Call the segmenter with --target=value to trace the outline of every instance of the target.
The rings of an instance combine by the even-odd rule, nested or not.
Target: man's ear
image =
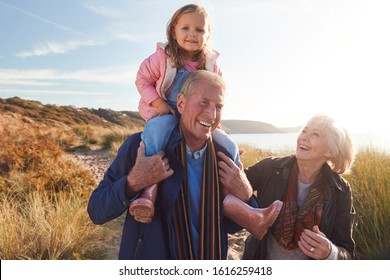
[[[186,100],[184,95],[181,93],[179,93],[177,97],[177,108],[180,114],[184,111],[184,107],[185,101]]]

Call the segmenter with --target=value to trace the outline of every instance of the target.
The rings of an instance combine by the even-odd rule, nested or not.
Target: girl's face
[[[187,52],[187,59],[190,60],[192,59],[195,53],[204,48],[208,39],[209,35],[209,29],[208,22],[202,14],[196,13],[185,13],[179,17],[177,23],[174,27],[172,36],[177,42],[180,47]]]

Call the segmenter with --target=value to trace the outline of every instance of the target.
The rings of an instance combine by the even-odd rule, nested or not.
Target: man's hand
[[[241,161],[237,167],[234,162],[222,152],[218,152],[218,154],[223,161],[218,162],[220,181],[223,185],[225,189],[225,191],[234,195],[243,201],[247,202],[252,195],[253,191],[251,186],[244,173]]]
[[[145,157],[145,144],[141,142],[137,152],[136,162],[132,169],[129,173],[127,177],[126,188],[126,194],[130,197],[134,196],[138,192],[147,187],[162,181],[170,176],[175,172],[169,167],[168,159],[164,157],[165,153],[161,151],[154,155],[150,157]]]

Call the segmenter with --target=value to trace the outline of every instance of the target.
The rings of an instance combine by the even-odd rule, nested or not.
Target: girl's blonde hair
[[[179,46],[177,42],[173,37],[173,32],[176,25],[179,19],[183,14],[190,13],[197,13],[203,16],[208,26],[207,32],[210,33],[211,29],[209,16],[207,12],[204,7],[197,5],[193,4],[189,4],[182,7],[176,11],[168,22],[167,27],[167,38],[168,42],[165,48],[165,52],[169,58],[173,63],[175,67],[180,68],[184,67],[185,63],[185,51]],[[194,55],[194,61],[198,61],[197,69],[202,70],[206,69],[206,61],[208,56],[211,52],[208,42],[206,42],[205,46]]]

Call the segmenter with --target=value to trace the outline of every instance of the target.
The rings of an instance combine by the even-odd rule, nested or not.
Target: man
[[[210,72],[201,70],[191,73],[187,78],[177,99],[177,107],[181,116],[178,127],[172,134],[165,150],[151,157],[145,157],[145,148],[138,133],[129,137],[119,150],[117,156],[105,174],[97,189],[92,193],[88,206],[88,213],[95,224],[102,224],[119,216],[127,210],[132,200],[136,198],[145,187],[159,183],[154,216],[150,224],[139,223],[127,212],[119,255],[119,259],[226,259],[228,246],[227,233],[236,232],[242,228],[224,215],[223,199],[228,192],[227,198],[231,197],[229,205],[241,204],[239,213],[245,212],[245,207],[250,207],[242,200],[257,208],[257,203],[252,194],[252,189],[243,175],[234,185],[234,189],[221,189],[218,173],[217,153],[222,152],[227,154],[226,150],[211,139],[212,132],[219,124],[224,103],[225,84],[219,76]],[[260,226],[262,233],[275,220],[280,207],[275,205],[266,211],[257,213],[263,221]],[[223,161],[220,165],[221,170],[234,163],[221,153]],[[235,218],[231,206],[229,218]],[[229,178],[222,176],[222,181]],[[253,211],[248,215],[253,218]],[[237,173],[241,171],[236,167]]]

